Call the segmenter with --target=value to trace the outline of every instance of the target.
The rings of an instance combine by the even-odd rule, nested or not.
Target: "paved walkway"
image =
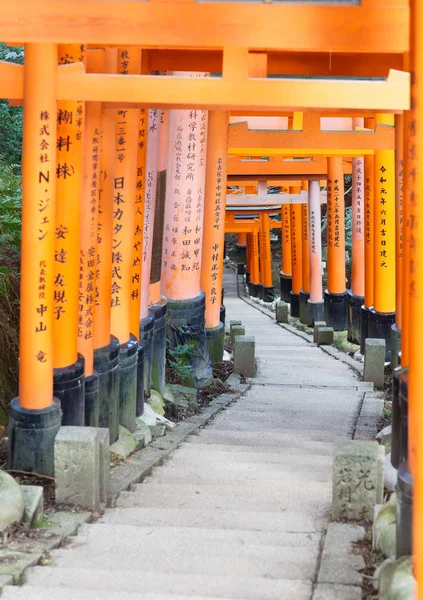
[[[21,588],[8,588],[1,600],[181,600],[186,599],[311,600],[318,570],[320,553],[331,506],[331,471],[333,444],[336,439],[350,437],[362,396],[359,382],[349,368],[299,337],[277,326],[270,318],[236,297],[235,276],[228,271],[225,276],[225,301],[228,319],[242,319],[248,334],[255,335],[259,369],[248,393],[175,451],[171,459],[131,492],[122,493],[115,509],[108,509],[101,521],[84,527],[71,546],[52,552],[53,566],[37,567],[29,571],[28,584]]]

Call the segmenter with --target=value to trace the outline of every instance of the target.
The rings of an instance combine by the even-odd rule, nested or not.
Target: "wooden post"
[[[291,229],[290,206],[289,204],[282,204],[281,213],[281,234],[282,256],[282,261],[280,277],[280,281],[281,299],[286,302],[290,302],[290,293],[292,289],[292,263],[291,240]]]
[[[56,44],[25,44],[24,97],[23,163],[22,167],[23,189],[22,216],[20,343],[19,397],[12,400],[9,415],[9,441],[8,468],[53,475],[54,470],[53,448],[55,436],[60,426],[61,413],[59,400],[53,398],[53,326],[55,207],[56,181],[56,92],[57,48]]]
[[[369,324],[368,333],[369,337],[382,337],[386,342],[386,360],[390,360],[391,352],[391,328],[395,321],[395,284],[396,262],[395,237],[395,154],[393,150],[376,150],[375,155],[375,170],[374,233],[374,304],[369,313]],[[394,115],[377,114],[376,122],[389,127],[394,127]]]
[[[53,333],[54,394],[60,400],[63,415],[62,425],[84,425],[84,359],[78,354],[77,347],[79,289],[80,217],[80,201],[82,189],[82,162],[84,119],[84,102],[60,101],[57,105],[57,141],[55,243],[54,286],[53,308],[54,312]],[[83,45],[75,44],[66,44],[58,46],[58,64],[67,64],[84,61],[85,49]],[[47,158],[40,154],[40,160]]]
[[[291,220],[291,243],[292,265],[292,289],[290,293],[291,311],[291,316],[299,318],[300,314],[299,299],[300,292],[302,285],[302,248],[301,233],[302,229],[301,208],[301,204],[292,204],[290,208]],[[301,187],[294,186],[290,188],[290,193],[295,194],[300,194],[301,190]]]
[[[227,160],[227,132],[229,120],[229,111],[209,111],[207,153],[206,158],[207,162],[205,190],[203,245],[201,271],[201,288],[205,293],[206,297],[205,318],[206,335],[210,356],[212,362],[221,362],[223,358],[224,342],[224,326],[220,321],[221,293],[223,278],[223,256],[225,223],[226,164]],[[244,245],[247,245],[247,234],[244,234]],[[240,233],[237,240],[240,241]]]
[[[345,224],[344,191],[343,158],[339,156],[334,157],[330,156],[328,161],[327,202],[327,241],[328,255],[327,262],[328,284],[324,294],[325,308],[325,320],[328,325],[333,327],[335,331],[346,331],[348,327],[348,305],[345,275]]]
[[[319,180],[312,180],[309,184],[309,241],[310,263],[310,289],[309,310],[312,323],[324,320],[324,307],[322,293],[322,260],[321,237],[321,218],[320,195],[320,184]]]

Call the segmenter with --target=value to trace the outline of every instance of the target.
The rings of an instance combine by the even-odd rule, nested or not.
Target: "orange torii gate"
[[[101,103],[102,119],[108,110],[125,119],[140,110],[209,110],[214,130],[222,132],[214,165],[207,170],[216,174],[205,185],[204,205],[215,218],[205,222],[212,229],[203,253],[212,253],[213,247],[223,248],[221,190],[215,191],[226,179],[226,128],[230,112],[278,114],[281,110],[358,111],[357,118],[367,116],[360,109],[378,111],[380,123],[386,122],[383,115],[408,109],[408,75],[402,72],[404,54],[410,52],[413,102],[404,120],[405,170],[404,214],[406,219],[403,284],[402,363],[410,367],[410,458],[415,478],[415,536],[416,575],[420,586],[423,579],[423,556],[419,514],[423,489],[419,467],[423,459],[419,417],[422,389],[419,376],[419,317],[422,307],[419,272],[421,237],[419,214],[420,173],[417,160],[420,152],[421,94],[420,7],[411,1],[411,45],[408,37],[409,9],[406,0],[365,0],[358,6],[245,5],[241,11],[236,3],[123,2],[114,0],[102,4],[102,20],[98,20],[99,3],[89,0],[23,0],[16,6],[0,5],[0,40],[26,44],[25,67],[1,65],[2,96],[25,103],[24,152],[20,397],[12,404],[11,421],[13,461],[46,472],[51,471],[51,445],[61,417],[59,402],[53,398],[53,310],[55,290],[54,267],[55,241],[53,224],[57,213],[56,170],[70,178],[69,163],[57,160],[56,148],[47,138],[57,140],[56,102],[86,102],[84,117],[92,154],[83,156],[84,172],[94,185],[97,141],[95,103]],[[104,69],[94,73],[80,61],[58,66],[58,43],[85,45],[89,53],[96,47],[140,50],[141,64],[170,71],[222,72],[221,78],[128,74],[122,64],[111,73]],[[266,78],[282,72],[288,74],[380,76],[388,79],[380,81]],[[389,189],[393,183],[391,157],[388,170],[382,153],[373,160],[388,172]],[[135,210],[131,205],[122,217],[129,229],[135,226]],[[129,148],[134,144],[127,121],[118,122]],[[95,186],[91,187],[94,222],[98,211],[100,193]],[[216,313],[212,282],[206,303],[214,317]],[[119,180],[102,184],[114,196],[119,194]],[[130,292],[129,266],[125,265],[125,292]],[[338,178],[343,166],[336,158],[331,162]],[[121,243],[129,256],[129,241],[121,236],[113,243]],[[119,234],[117,214],[111,223],[114,237]],[[375,181],[376,198],[384,198],[383,188]],[[42,167],[33,158],[40,155],[40,143],[45,160]],[[258,62],[264,69],[264,76],[253,76]],[[118,323],[123,336],[133,333],[122,323]],[[375,278],[374,301],[382,293]],[[211,267],[219,279],[219,258]],[[89,320],[83,322],[89,342]],[[65,361],[79,362],[74,354]],[[40,438],[44,443],[44,453],[39,451]],[[120,286],[118,274],[111,281]],[[86,312],[93,305],[88,297]],[[130,343],[130,339],[121,339],[121,345]],[[129,162],[136,163],[131,152]],[[133,340],[136,354],[139,345]]]

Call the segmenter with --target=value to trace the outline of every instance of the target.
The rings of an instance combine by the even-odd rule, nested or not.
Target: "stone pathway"
[[[278,326],[269,318],[237,297],[235,275],[228,270],[225,275],[225,301],[228,319],[241,319],[249,335],[255,335],[258,372],[248,393],[175,451],[171,459],[132,491],[121,493],[115,509],[108,509],[100,521],[83,527],[69,547],[53,551],[50,565],[31,569],[25,587],[6,587],[1,600],[181,600],[186,599],[311,600],[319,566],[320,555],[331,506],[331,474],[333,446],[336,439],[350,438],[364,392],[360,382],[349,368],[301,338]]]

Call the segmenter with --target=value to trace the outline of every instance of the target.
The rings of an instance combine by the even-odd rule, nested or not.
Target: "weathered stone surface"
[[[396,550],[396,504],[392,503],[388,503],[381,507],[376,513],[373,528],[373,547],[384,554],[387,558],[394,557]]]
[[[155,426],[157,422],[158,413],[155,412],[147,402],[144,405],[144,410],[143,414],[139,417],[138,416],[138,421],[142,422],[148,426]]]
[[[255,374],[255,340],[254,336],[235,336],[234,355],[234,372],[245,376],[246,377],[253,377]]]
[[[393,571],[389,587],[389,590],[385,598],[381,597],[381,600],[415,600],[416,588],[416,582],[412,573],[412,561],[411,557],[406,557],[403,559],[398,561]]]
[[[324,326],[326,327],[319,327],[317,330],[317,337],[316,342],[319,346],[322,345],[330,345],[333,343],[334,339],[334,331],[332,327],[328,327]]]
[[[21,552],[17,552],[6,550],[0,550],[0,576],[7,576],[12,578],[14,584],[18,584],[23,573],[27,568],[36,565],[40,560],[42,556],[42,552],[35,552],[31,553]]]
[[[287,303],[282,301],[278,301],[275,304],[276,323],[288,323],[289,315],[289,308]]]
[[[0,575],[0,594],[6,584],[7,585],[13,585],[13,577],[9,575]]]
[[[187,402],[189,407],[193,408],[197,408],[197,392],[196,388],[192,388],[190,387],[177,384],[168,384],[168,388],[173,395],[175,400],[175,404],[181,404]]]
[[[376,388],[383,388],[384,384],[384,375],[385,353],[386,342],[382,339],[367,338],[365,342],[365,348],[364,371],[363,380],[366,381],[373,382]]]
[[[0,471],[0,532],[8,528],[9,526],[22,520],[24,513],[24,499],[22,491],[18,483],[7,473],[3,471]]]
[[[246,332],[245,329],[245,327],[241,326],[233,326],[231,329],[231,338],[233,342],[235,341],[235,337],[238,336],[244,336]]]
[[[43,514],[43,488],[40,486],[32,486],[22,485],[21,490],[23,494],[24,502],[24,509],[23,522],[35,526]]]
[[[328,584],[324,584],[318,583],[315,589],[312,600],[361,600],[362,596],[361,587],[352,585]]]
[[[75,535],[82,524],[90,521],[92,517],[91,512],[80,512],[58,511],[46,519],[45,528],[44,530],[52,534],[60,536],[68,536]]]
[[[381,504],[383,499],[383,470],[385,453],[383,448],[377,442],[357,441],[343,441],[337,443],[334,452],[333,479],[333,501],[332,512],[334,520],[360,520],[373,521],[374,504]]]
[[[87,427],[78,427],[70,426],[60,428],[55,440],[54,456],[55,464],[55,483],[56,503],[61,504],[68,504],[98,511],[100,502],[100,457],[98,433],[97,428]]]
[[[155,390],[151,390],[151,395],[149,400],[148,403],[153,410],[158,414],[163,415],[165,411],[165,403],[160,393]]]
[[[137,444],[135,439],[133,435],[125,428],[121,425],[119,425],[119,437],[117,441],[113,443],[110,447],[110,452],[120,457],[125,458],[135,451]]]
[[[330,523],[325,540],[318,577],[318,583],[325,583],[338,584],[352,586],[361,586],[361,575],[358,571],[366,566],[363,557],[355,551],[352,544],[365,538],[365,529],[359,526],[347,524],[334,523]]]
[[[110,433],[108,428],[98,428],[97,433],[99,444],[99,467],[100,501],[107,505],[109,500],[110,488]]]
[[[136,442],[138,448],[143,448],[152,442],[153,439],[150,427],[143,422],[140,418],[136,418],[136,429],[133,434],[132,434]]]
[[[238,320],[230,320],[229,325],[229,333],[232,334],[232,328],[235,326],[240,326],[242,325],[242,321]]]
[[[325,321],[317,321],[314,323],[313,334],[313,342],[316,343],[317,343],[318,336],[318,332],[319,328],[325,327],[327,326]]]
[[[385,448],[385,453],[387,454],[391,452],[392,429],[391,425],[384,427],[377,435],[376,438]]]
[[[389,491],[393,491],[397,488],[398,471],[392,466],[391,461],[391,452],[385,455],[384,468],[384,485]]]
[[[388,558],[383,561],[376,569],[373,576],[372,584],[375,589],[379,591],[380,598],[385,597],[389,590],[389,587],[393,572],[396,565],[396,562],[394,558]]]

